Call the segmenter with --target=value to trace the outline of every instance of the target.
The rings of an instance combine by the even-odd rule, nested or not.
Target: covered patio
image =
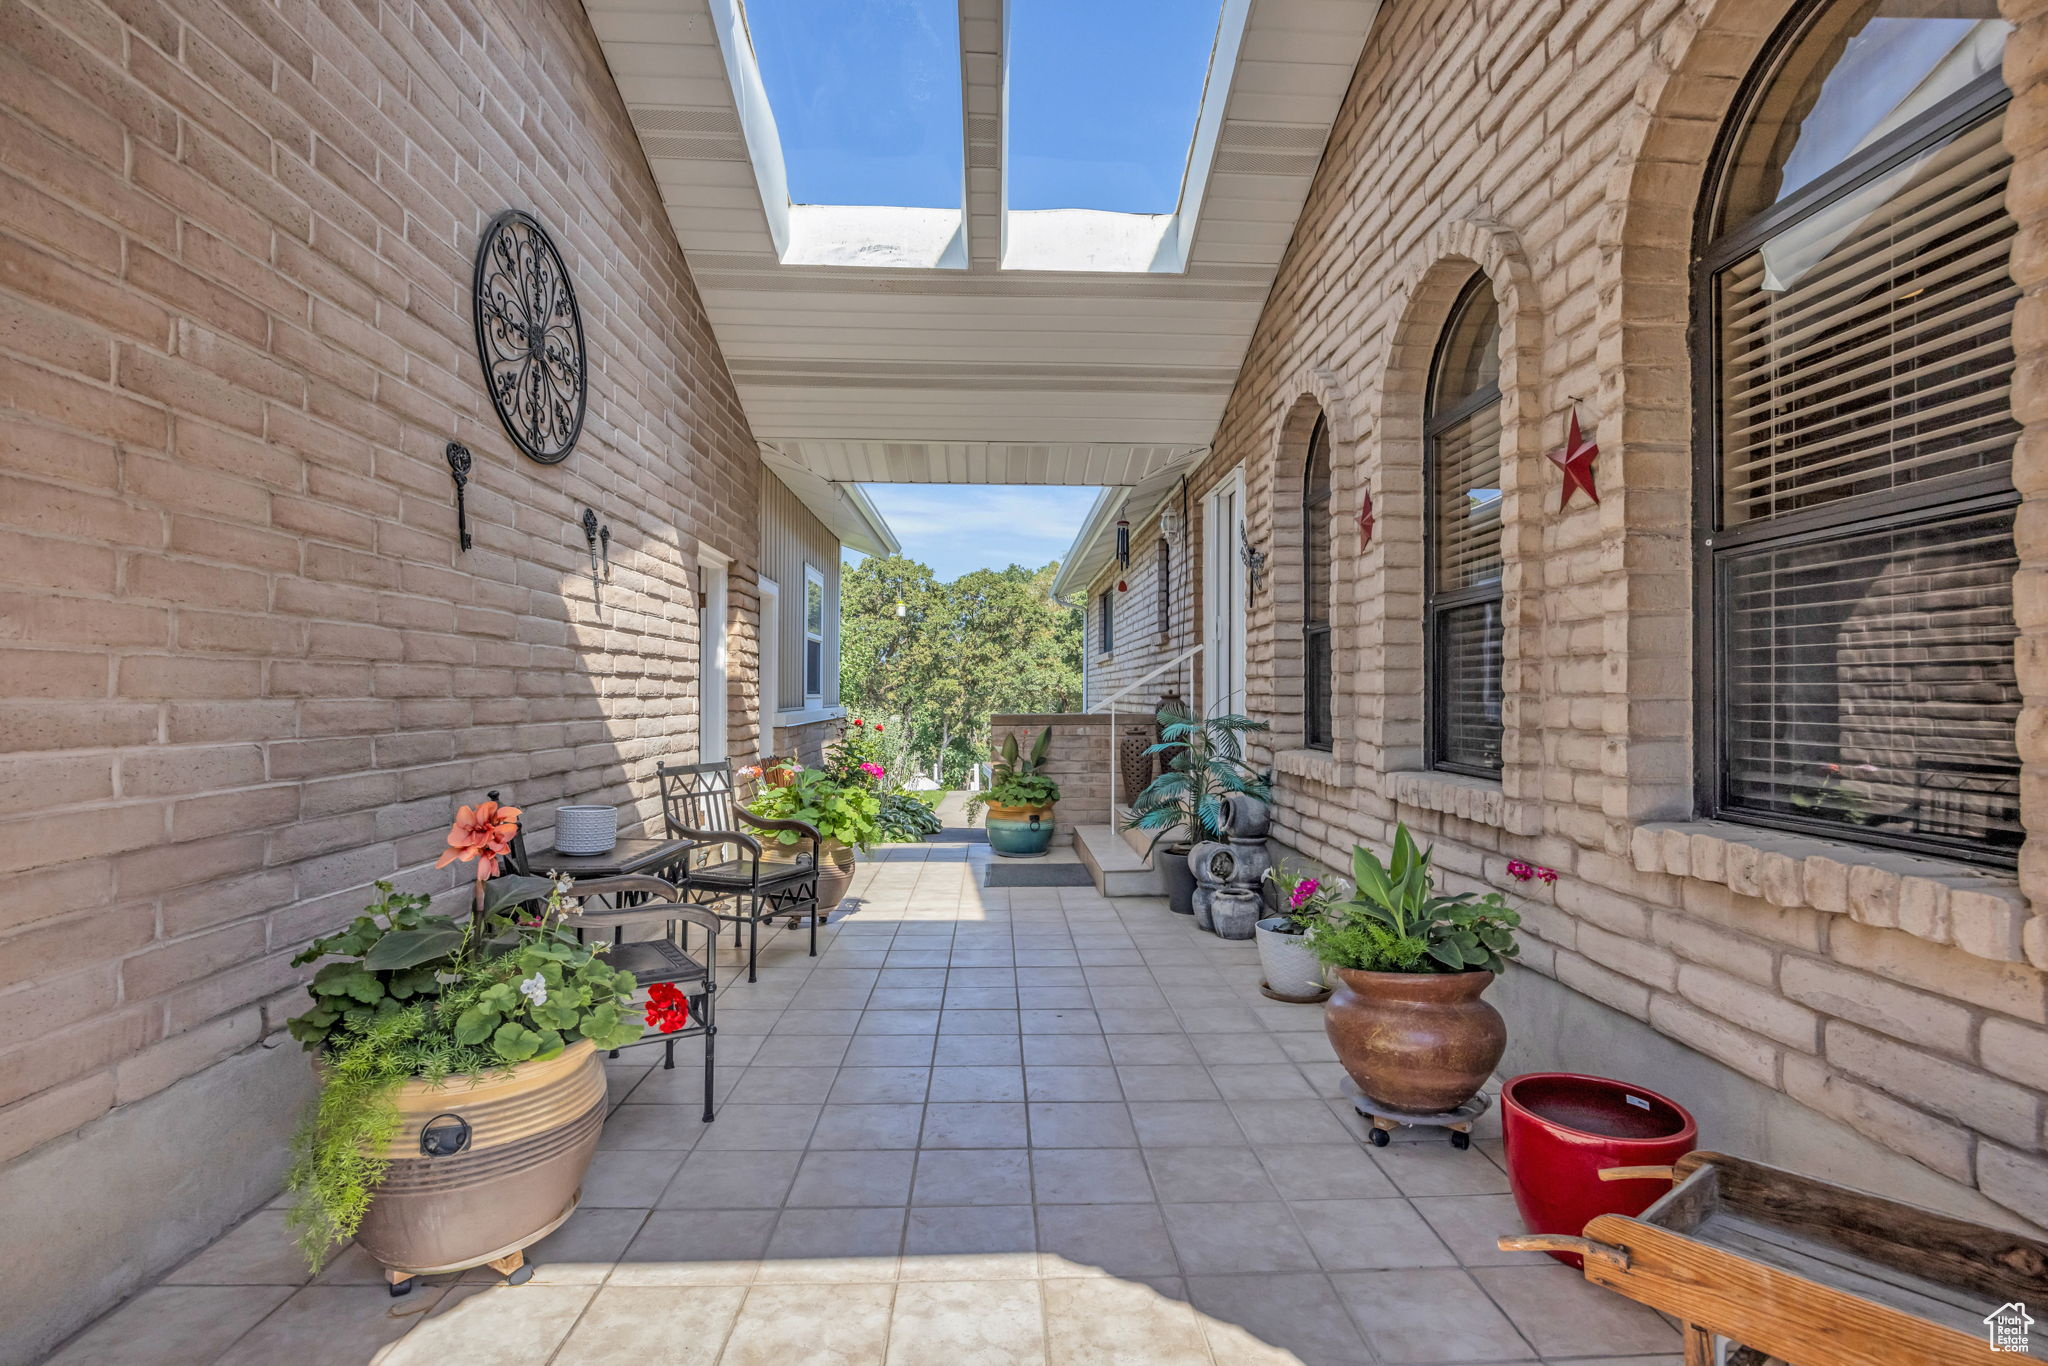
[[[276,1206],[261,1210],[73,1341],[51,1366],[355,1366],[466,1361],[564,1366],[657,1359],[686,1366],[885,1362],[893,1366],[1280,1366],[1284,1363],[1567,1363],[1676,1366],[1679,1334],[1661,1318],[1540,1255],[1497,1252],[1494,1236],[1519,1227],[1492,1131],[1461,1153],[1436,1133],[1374,1151],[1346,1100],[1319,1008],[1266,1001],[1252,947],[1201,933],[1154,897],[1105,898],[1090,888],[988,888],[988,845],[956,825],[928,845],[889,847],[864,868],[814,961],[800,932],[780,930],[763,947],[759,982],[732,981],[719,996],[719,1118],[701,1123],[697,1069],[665,1070],[631,1049],[608,1067],[613,1106],[576,1215],[528,1254],[536,1276],[515,1288],[483,1268],[391,1299],[379,1268],[352,1248],[311,1279]]]

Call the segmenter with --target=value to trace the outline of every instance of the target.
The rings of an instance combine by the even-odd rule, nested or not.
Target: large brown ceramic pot
[[[1392,973],[1336,969],[1338,984],[1325,1006],[1326,1031],[1344,1068],[1366,1098],[1389,1109],[1429,1115],[1453,1110],[1478,1093],[1499,1062],[1506,1045],[1506,1026],[1500,1014],[1480,996],[1495,978],[1492,972]]]
[[[821,915],[826,915],[837,909],[850,887],[856,867],[856,857],[853,849],[835,839],[826,839],[821,846],[818,879],[818,910]]]
[[[455,1078],[439,1086],[421,1080],[404,1083],[395,1094],[401,1124],[386,1150],[390,1163],[360,1224],[356,1240],[378,1262],[394,1273],[425,1274],[452,1271],[503,1259],[554,1231],[575,1208],[582,1180],[596,1148],[605,1113],[606,1089],[603,1062],[589,1041],[583,1039],[554,1055],[474,1078]],[[426,1156],[421,1133],[431,1127],[428,1146],[454,1147],[462,1124],[470,1126],[467,1144],[443,1156]]]

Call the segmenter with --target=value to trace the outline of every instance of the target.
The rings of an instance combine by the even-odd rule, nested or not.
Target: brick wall
[[[0,628],[6,647],[0,775],[0,1159],[34,1147],[258,1041],[298,1005],[291,953],[362,906],[373,878],[440,890],[455,878],[429,869],[454,805],[498,786],[544,830],[560,800],[623,802],[651,815],[654,758],[695,755],[695,568],[702,543],[734,557],[734,753],[749,754],[757,464],[751,437],[604,61],[574,0],[222,3],[218,0],[14,0],[0,22]],[[590,354],[590,404],[579,449],[546,468],[515,454],[483,398],[467,299],[478,233],[504,207],[528,208],[554,235],[577,288]],[[453,438],[476,453],[467,506],[476,548],[458,553],[444,443]],[[612,575],[595,594],[577,516],[589,505],[611,526]]]
[[[2035,840],[2020,877],[1691,819],[1688,276],[1692,220],[1711,146],[1740,80],[1790,7],[1788,0],[1579,0],[1541,7],[1507,0],[1426,0],[1382,10],[1195,493],[1244,466],[1251,542],[1269,551],[1268,586],[1249,601],[1249,709],[1276,724],[1263,748],[1279,769],[1276,839],[1305,857],[1342,867],[1354,841],[1384,842],[1398,819],[1432,840],[1454,886],[1500,885],[1527,905],[1525,964],[2037,1222],[2047,1222],[2048,924],[2029,909],[2048,902],[2048,866]],[[1495,784],[1421,771],[1421,395],[1435,343],[1460,285],[1478,268],[1492,280],[1502,319],[1506,768]],[[2035,509],[2047,486],[2048,398],[2036,359],[2047,349],[2048,205],[2037,170],[2048,157],[2048,6],[2007,3],[2022,27],[2008,48],[2017,274],[2028,293],[2017,324],[2019,416],[2030,425],[2014,470],[2023,494],[2019,614],[2030,641],[2048,629]],[[1313,413],[1320,408],[1334,432],[1336,751],[1299,748],[1299,474]],[[1541,454],[1559,443],[1574,403],[1599,446],[1600,501],[1558,510],[1559,476]],[[2035,713],[2048,681],[2041,650],[2020,649],[2020,683],[2033,705],[2020,729],[2032,825],[2048,741]],[[1531,898],[1502,871],[1511,856],[1561,868],[1557,886]],[[1371,547],[1360,553],[1353,518],[1368,489],[1378,518]]]
[[[1056,815],[1065,839],[1079,826],[1106,824],[1110,818],[1110,717],[1105,714],[1007,714],[991,716],[991,762],[999,759],[1005,738],[1014,735],[1021,750],[1027,754],[1044,727],[1053,729],[1044,771],[1061,789]],[[1119,717],[1119,736],[1149,719],[1143,716]]]

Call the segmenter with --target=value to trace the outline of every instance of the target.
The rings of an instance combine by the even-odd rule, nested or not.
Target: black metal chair
[[[715,1009],[715,952],[721,920],[711,911],[686,904],[687,890],[656,876],[638,874],[578,880],[571,895],[578,899],[611,897],[614,906],[586,907],[572,922],[578,932],[611,929],[615,940],[605,953],[606,963],[632,973],[640,988],[665,983],[677,985],[689,1003],[689,1023],[682,1029],[668,1034],[649,1033],[628,1048],[661,1041],[665,1046],[664,1068],[673,1069],[676,1041],[701,1036],[704,1040],[704,1123],[714,1121]],[[705,929],[705,961],[699,962],[671,937],[682,922],[697,923]],[[623,930],[661,923],[662,937],[623,941]]]
[[[737,802],[729,760],[687,765],[656,764],[661,800],[669,836],[693,840],[699,846],[680,882],[691,903],[714,907],[714,914],[734,927],[736,949],[745,927],[749,983],[755,981],[759,922],[781,915],[810,917],[809,955],[817,954],[818,869],[823,837],[805,821],[758,817]],[[758,831],[797,833],[800,837],[795,858],[763,860],[763,841],[739,828],[743,825]],[[724,858],[727,847],[736,853]]]

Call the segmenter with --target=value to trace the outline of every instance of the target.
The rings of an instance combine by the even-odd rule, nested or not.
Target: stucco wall
[[[1249,602],[1249,709],[1276,727],[1264,749],[1280,769],[1276,838],[1311,859],[1342,867],[1353,842],[1383,843],[1398,819],[1434,841],[1454,886],[1498,885],[1524,901],[1528,967],[2015,1212],[2047,1224],[2048,923],[2030,914],[2048,895],[2038,838],[2014,875],[1692,819],[1688,253],[1708,155],[1739,81],[1790,7],[1784,0],[1673,0],[1533,6],[1505,0],[1431,0],[1382,10],[1208,459],[1197,472],[1190,544],[1200,545],[1199,495],[1241,464],[1248,485],[1248,539],[1269,554],[1267,586]],[[1498,783],[1422,771],[1421,393],[1433,348],[1459,288],[1478,268],[1491,278],[1503,321],[1506,766]],[[2008,47],[2017,271],[2030,292],[2016,325],[2018,414],[2032,425],[2015,467],[2021,491],[2038,498],[2048,395],[2038,381],[2048,200],[2029,171],[2048,136],[2048,24],[2029,2],[2006,7],[2024,25]],[[1299,749],[1301,459],[1318,409],[1334,435],[1336,752]],[[2031,699],[2042,693],[2041,549],[2031,502],[2020,515],[2020,682]],[[1581,496],[1559,512],[1559,473],[1541,453],[1560,444],[1573,404],[1600,447],[1598,505]],[[2045,731],[2030,708],[2020,730],[2029,824],[2040,827]],[[1531,896],[1502,871],[1517,856],[1560,868],[1557,886]],[[1354,519],[1367,489],[1375,502],[1376,533],[1362,552]]]
[[[94,1176],[213,1101],[179,1083],[269,1036],[299,1004],[292,953],[363,906],[373,878],[441,890],[458,876],[430,869],[455,805],[500,787],[545,842],[557,802],[598,800],[654,812],[653,760],[695,755],[696,565],[700,545],[733,557],[734,753],[749,753],[758,463],[752,439],[615,87],[579,6],[554,0],[424,0],[406,6],[24,3],[9,8],[0,55],[0,579],[0,873],[0,1161],[56,1141],[76,1219],[35,1218],[0,1270],[0,1359],[19,1359],[232,1221],[260,1192],[199,1150],[157,1201],[129,1200]],[[516,454],[486,402],[471,328],[471,263],[481,229],[508,206],[531,210],[553,235],[574,281],[590,353],[589,413],[575,453],[547,468]],[[249,1089],[241,1133],[271,1152],[295,1090]],[[467,508],[476,548],[458,551],[446,441],[475,452]],[[587,505],[612,529],[610,577],[594,589],[578,516]],[[0,1225],[24,1232],[32,1215],[0,1171]],[[110,1120],[147,1099],[159,1103],[149,1127]]]

